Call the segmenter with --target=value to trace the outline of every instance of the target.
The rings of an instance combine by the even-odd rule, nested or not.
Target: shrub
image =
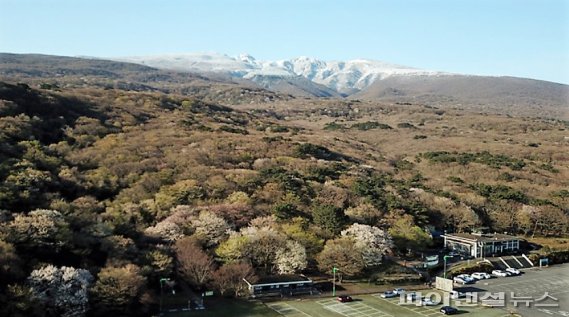
[[[528,203],[529,199],[527,195],[520,191],[516,190],[511,187],[504,185],[497,185],[477,184],[469,186],[474,190],[482,196],[495,200],[500,199],[511,200],[522,203]]]
[[[223,125],[219,127],[219,130],[222,131],[237,134],[248,135],[249,133],[247,130],[239,128],[237,128],[225,125]]]
[[[454,176],[451,176],[447,177],[448,180],[455,183],[459,184],[463,184],[464,182],[464,180],[459,177]]]
[[[329,131],[342,130],[346,128],[344,125],[339,124],[335,122],[331,122],[326,124],[325,125],[323,129],[327,131]]]
[[[516,177],[509,173],[505,172],[501,174],[497,177],[497,181],[498,180],[509,182],[513,181]]]
[[[493,155],[486,151],[475,153],[461,153],[453,152],[440,151],[436,152],[428,152],[420,154],[420,157],[427,159],[432,162],[441,163],[449,163],[456,162],[462,165],[467,165],[474,162],[486,165],[495,168],[499,168],[503,166],[509,167],[513,170],[521,170],[526,164],[523,160],[512,158],[503,154]]]
[[[399,128],[403,128],[416,129],[416,127],[412,124],[405,122],[403,123],[398,123],[397,126]]]
[[[326,160],[339,160],[343,157],[339,154],[331,151],[325,147],[317,145],[310,143],[303,143],[297,145],[294,150],[294,156],[300,158],[314,157],[314,158]]]
[[[548,163],[545,163],[538,166],[542,169],[548,171],[552,173],[559,173],[559,169],[557,169],[552,165]]]
[[[365,131],[373,129],[392,129],[389,125],[381,123],[374,121],[366,121],[368,122],[355,123],[350,127],[356,129],[360,130]]]

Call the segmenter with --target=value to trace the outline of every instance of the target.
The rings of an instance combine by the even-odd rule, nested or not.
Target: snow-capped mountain
[[[300,57],[288,60],[270,61],[260,61],[247,54],[242,54],[236,57],[215,53],[191,53],[185,54],[115,58],[115,60],[132,62],[162,69],[205,73],[210,72],[224,73],[262,83],[265,87],[270,88],[271,80],[290,80],[296,77],[295,82],[308,82],[297,77],[301,76],[316,84],[322,85],[336,92],[347,95],[363,90],[379,79],[384,79],[394,75],[415,75],[434,76],[446,74],[441,72],[424,70],[378,61],[362,59],[347,61],[324,61],[307,57]]]

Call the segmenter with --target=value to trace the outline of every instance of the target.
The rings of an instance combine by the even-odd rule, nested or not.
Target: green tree
[[[220,257],[222,261],[226,263],[230,263],[237,262],[244,259],[248,257],[248,246],[250,241],[249,237],[234,232],[230,234],[228,239],[224,241],[216,248],[215,253]]]
[[[9,233],[7,239],[15,245],[30,251],[33,250],[39,251],[45,248],[52,248],[57,251],[64,247],[69,245],[72,237],[72,233],[68,224],[60,212],[53,210],[38,209],[31,212],[27,215],[17,215],[12,222],[8,223],[8,229]]]
[[[389,230],[389,232],[393,239],[395,246],[400,250],[404,250],[408,252],[422,250],[431,244],[432,240],[430,236],[423,230],[419,227],[415,225],[412,216],[408,215],[404,215],[396,220],[393,225]]]
[[[316,205],[312,210],[313,222],[318,226],[328,232],[335,234],[339,233],[346,221],[343,211],[339,208],[332,205]]]
[[[318,268],[323,272],[329,274],[331,273],[333,268],[336,267],[339,271],[338,276],[340,283],[341,283],[344,276],[356,276],[361,273],[365,266],[365,262],[362,253],[362,248],[357,245],[354,239],[347,237],[343,237],[327,241],[322,252],[317,256]]]
[[[320,238],[312,231],[309,229],[308,222],[305,218],[297,217],[282,224],[282,231],[288,238],[298,242],[305,247],[307,256],[309,259],[314,258],[314,256],[322,250],[324,244],[324,240]]]
[[[19,278],[23,277],[22,263],[13,245],[2,240],[0,240],[0,281],[2,281],[2,284],[7,284],[8,281],[16,280]]]
[[[129,264],[122,267],[105,267],[98,273],[97,281],[91,290],[92,296],[92,308],[97,315],[111,314],[127,314],[135,309],[134,305],[138,303],[143,289],[146,283],[146,279],[141,275],[140,270],[136,265]]]

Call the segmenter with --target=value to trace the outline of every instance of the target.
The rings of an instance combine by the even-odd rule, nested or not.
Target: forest
[[[385,255],[417,254],[432,245],[432,231],[467,232],[482,230],[532,237],[567,237],[569,233],[569,122],[544,118],[515,118],[414,105],[380,104],[371,102],[323,99],[279,98],[229,104],[208,96],[156,91],[136,91],[111,87],[89,86],[61,87],[49,84],[2,82],[0,86],[0,316],[104,316],[149,315],[157,313],[162,278],[171,278],[197,291],[215,289],[216,296],[239,297],[248,295],[242,280],[277,274],[327,275],[335,265],[344,279],[370,276],[380,268]]]

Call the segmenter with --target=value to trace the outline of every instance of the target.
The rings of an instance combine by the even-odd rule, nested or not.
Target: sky
[[[0,0],[0,52],[107,57],[157,55],[166,53],[217,52],[235,56],[242,53],[248,53],[261,60],[275,60],[306,56],[325,60],[372,59],[425,69],[468,74],[527,77],[569,84],[569,0],[357,0],[81,0]]]

